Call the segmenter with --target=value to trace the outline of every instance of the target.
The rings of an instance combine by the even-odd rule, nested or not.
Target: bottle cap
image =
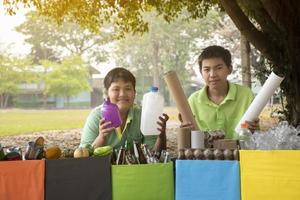
[[[157,92],[158,91],[158,87],[154,86],[151,86],[150,89],[151,92]]]
[[[243,128],[249,128],[248,124],[246,123],[241,123],[240,127]]]

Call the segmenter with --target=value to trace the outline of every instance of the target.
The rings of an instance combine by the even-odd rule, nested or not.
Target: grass
[[[82,128],[87,117],[90,111],[89,109],[75,110],[30,110],[12,109],[7,110],[0,110],[0,136],[9,135],[17,135],[24,134],[41,131],[50,130],[58,130],[78,128]],[[270,113],[275,109],[267,106],[266,106],[260,116],[260,125],[262,130],[265,130],[275,125],[278,121],[278,119],[270,117]],[[165,107],[163,112],[168,114],[170,118],[168,123],[170,126],[172,122],[174,127],[181,123],[178,120],[178,111],[176,107]]]
[[[87,117],[90,111],[89,109],[81,110],[30,110],[12,109],[7,110],[0,110],[0,136],[9,135],[16,135],[48,130],[57,130],[78,128],[82,128]]]

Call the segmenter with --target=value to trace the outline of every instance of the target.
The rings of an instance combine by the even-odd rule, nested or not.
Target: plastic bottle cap
[[[241,123],[240,127],[243,128],[248,128],[249,127],[247,123]]]
[[[158,91],[158,87],[152,86],[151,85],[150,91],[153,92],[157,92]]]

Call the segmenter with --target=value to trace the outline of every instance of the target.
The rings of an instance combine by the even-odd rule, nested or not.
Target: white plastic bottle
[[[248,124],[246,123],[242,123],[240,129],[238,133],[238,137],[241,150],[242,149],[249,149],[250,145],[250,140],[252,136],[252,132],[248,129]]]
[[[161,116],[163,112],[164,103],[164,99],[162,95],[159,94],[158,89],[158,88],[153,86],[150,88],[150,92],[144,94],[142,101],[142,105],[141,124],[141,132],[145,135],[157,135],[159,134],[157,121],[159,121],[159,116]]]

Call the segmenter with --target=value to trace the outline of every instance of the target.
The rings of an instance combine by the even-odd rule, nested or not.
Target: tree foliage
[[[41,15],[37,12],[29,12],[26,16],[26,21],[24,22],[16,28],[17,31],[25,35],[26,37],[25,41],[32,46],[32,55],[34,55],[34,59],[35,63],[39,63],[39,61],[45,59],[53,61],[59,60],[66,56],[74,54],[80,55],[86,58],[89,63],[97,63],[101,62],[106,61],[107,52],[101,47],[111,41],[110,35],[108,32],[102,31],[96,34],[87,29],[83,28],[76,24],[70,22],[64,21],[60,26],[51,19]]]
[[[19,91],[19,84],[34,82],[37,78],[33,70],[32,65],[32,60],[29,58],[15,58],[4,54],[0,54],[0,108],[4,108],[7,106],[8,100],[8,99],[12,97],[12,95],[17,94]]]
[[[177,18],[180,13],[187,11],[189,14],[188,18],[198,18],[206,15],[211,6],[217,6],[222,9],[224,9],[244,36],[272,63],[272,70],[281,75],[285,76],[282,88],[287,99],[287,119],[296,125],[300,123],[300,79],[298,78],[300,75],[300,39],[299,35],[300,25],[300,6],[297,0],[226,0],[175,0],[171,1],[167,0],[148,1],[104,0],[100,1],[96,0],[86,1],[87,0],[49,1],[34,0],[28,1],[14,0],[16,1],[5,1],[8,12],[13,13],[18,2],[21,2],[26,5],[32,4],[45,15],[51,17],[60,23],[67,17],[73,21],[97,31],[101,25],[107,22],[113,23],[121,36],[126,32],[144,32],[148,30],[148,24],[143,17],[143,13],[155,9],[165,20],[169,22]]]
[[[72,55],[63,59],[60,63],[53,62],[45,60],[41,63],[52,70],[45,75],[45,89],[44,93],[48,95],[58,96],[62,96],[67,97],[67,100],[69,100],[69,97],[74,96],[78,94],[83,91],[88,91],[91,89],[88,81],[89,79],[89,74],[88,70],[85,65],[80,56],[76,56]]]
[[[139,94],[145,93],[151,85],[161,86],[161,92],[165,93],[165,99],[167,100],[168,93],[166,89],[164,92],[165,85],[162,79],[164,73],[170,70],[175,70],[180,76],[181,81],[186,92],[189,92],[192,81],[191,76],[195,75],[193,70],[189,64],[190,61],[194,59],[194,55],[199,53],[198,40],[204,40],[208,38],[211,32],[217,28],[222,15],[213,10],[208,14],[207,18],[185,21],[186,15],[182,14],[177,20],[170,24],[166,22],[163,18],[159,16],[154,12],[145,14],[144,18],[149,22],[149,31],[142,35],[136,35],[126,34],[124,38],[116,43],[116,62],[118,66],[126,67],[138,75],[137,78],[140,83],[137,88]],[[153,80],[150,81],[147,77],[153,77]]]

